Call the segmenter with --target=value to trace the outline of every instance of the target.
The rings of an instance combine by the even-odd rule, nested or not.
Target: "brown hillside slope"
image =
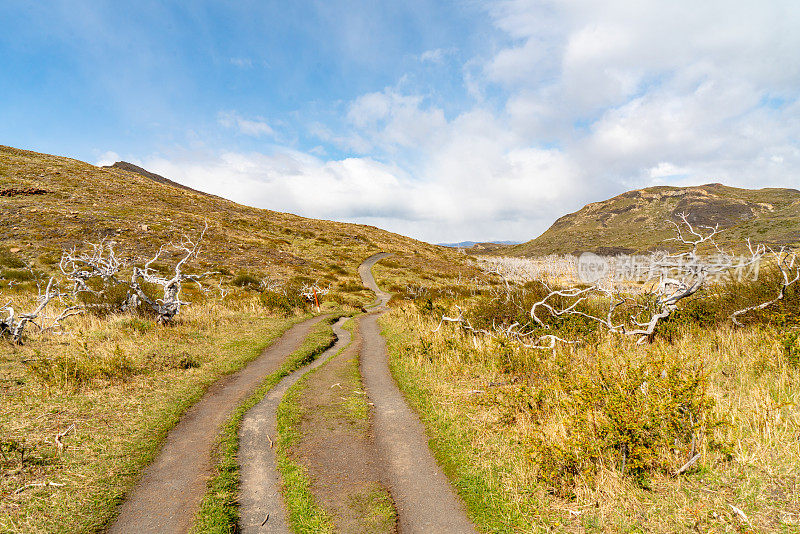
[[[677,221],[678,214],[687,213],[691,223],[698,225],[719,226],[725,230],[719,235],[718,243],[737,249],[749,236],[756,241],[773,245],[794,244],[800,242],[800,190],[771,188],[753,190],[730,187],[718,183],[692,187],[658,186],[627,192],[605,201],[588,204],[579,211],[561,217],[541,236],[522,244],[505,248],[498,253],[519,256],[536,256],[589,251],[604,254],[630,253],[656,249],[670,249],[675,245],[666,240],[674,235],[674,226],[668,221]]]
[[[0,145],[0,210],[3,214],[0,229],[0,247],[19,250],[18,254],[35,265],[52,265],[60,256],[62,250],[107,237],[117,241],[124,254],[136,257],[152,256],[162,243],[180,239],[182,235],[196,236],[207,220],[209,228],[196,268],[204,270],[243,270],[283,277],[300,275],[313,278],[334,273],[357,281],[356,269],[363,258],[380,251],[393,251],[419,265],[446,271],[461,263],[457,252],[369,226],[310,219],[290,214],[248,207],[221,198],[165,183],[119,168],[101,168],[77,160],[17,149]]]

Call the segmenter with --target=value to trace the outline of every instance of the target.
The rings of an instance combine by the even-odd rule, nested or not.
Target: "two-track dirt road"
[[[378,288],[371,271],[372,266],[388,254],[378,254],[367,259],[359,269],[364,284],[376,293],[379,303],[375,311],[361,318],[360,327],[363,338],[363,350],[361,356],[361,372],[369,400],[373,403],[372,425],[375,444],[383,467],[384,483],[389,489],[396,506],[400,533],[430,533],[443,534],[472,533],[476,532],[446,477],[432,456],[423,426],[407,404],[390,373],[386,345],[376,321],[389,299],[389,295]]]
[[[265,377],[279,368],[289,355],[298,349],[313,327],[322,317],[315,317],[294,326],[253,361],[241,370],[220,380],[211,386],[202,399],[186,412],[180,421],[168,434],[161,450],[153,463],[145,470],[141,479],[121,506],[118,518],[108,532],[137,534],[154,533],[180,533],[188,531],[198,510],[212,470],[211,451],[222,424],[228,419],[233,411]]]
[[[386,345],[377,322],[390,297],[375,284],[371,269],[378,261],[391,254],[382,253],[369,257],[358,269],[364,284],[375,292],[377,298],[371,312],[359,318],[362,346],[360,367],[366,392],[371,405],[371,431],[382,484],[389,489],[397,510],[398,523],[395,527],[401,533],[459,534],[476,532],[448,481],[431,454],[423,426],[408,406],[389,371]],[[212,469],[211,451],[221,426],[267,375],[275,371],[298,348],[321,317],[315,317],[293,327],[245,368],[215,383],[198,403],[189,410],[169,434],[159,455],[121,506],[119,517],[108,531],[114,533],[180,533],[188,531],[199,508]],[[272,442],[276,439],[276,414],[278,406],[287,389],[312,368],[320,365],[350,343],[350,334],[341,328],[341,322],[336,325],[337,343],[315,361],[285,378],[268,393],[262,401],[244,416],[240,433],[240,464],[241,468],[240,527],[244,533],[289,533]]]

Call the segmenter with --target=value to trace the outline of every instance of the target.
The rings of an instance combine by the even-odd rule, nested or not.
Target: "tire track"
[[[475,528],[469,520],[460,501],[430,451],[424,427],[405,401],[390,372],[385,341],[381,335],[377,321],[390,296],[378,288],[371,271],[373,265],[390,254],[381,253],[367,258],[359,269],[364,284],[375,292],[378,298],[376,311],[360,318],[360,327],[363,338],[363,349],[361,357],[361,369],[363,380],[369,399],[373,403],[372,420],[374,440],[380,459],[384,465],[384,482],[389,489],[396,505],[401,533],[476,533]]]
[[[281,490],[281,477],[278,470],[276,452],[272,445],[277,438],[277,409],[286,391],[306,373],[321,365],[351,343],[351,334],[341,326],[349,318],[342,318],[334,324],[334,332],[338,338],[335,344],[312,362],[287,376],[268,392],[262,400],[245,414],[239,433],[239,456],[241,479],[241,486],[239,503],[240,519],[239,524],[243,534],[282,534],[290,532],[289,523]]]
[[[298,349],[311,330],[324,317],[315,317],[292,327],[246,367],[213,383],[202,398],[184,414],[179,422],[167,435],[161,450],[153,463],[145,469],[142,477],[119,509],[119,515],[108,531],[114,534],[181,533],[189,530],[205,493],[207,481],[212,471],[211,452],[222,425],[238,405],[242,403],[266,376],[279,368],[289,355]]]

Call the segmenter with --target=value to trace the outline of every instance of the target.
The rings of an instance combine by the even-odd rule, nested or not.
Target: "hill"
[[[120,162],[111,167],[99,167],[77,160],[18,149],[0,145],[0,203],[4,221],[0,228],[0,247],[12,252],[35,266],[54,266],[63,250],[108,238],[118,241],[122,253],[135,257],[152,257],[161,244],[181,239],[182,235],[197,236],[207,222],[209,226],[201,253],[195,267],[201,270],[244,271],[279,277],[299,276],[335,279],[350,278],[357,283],[357,267],[364,258],[379,251],[391,251],[415,265],[448,271],[461,262],[456,251],[422,242],[370,226],[311,219],[290,214],[244,206],[215,196],[199,192],[130,164]]]
[[[692,187],[659,186],[630,191],[604,201],[588,204],[578,211],[559,218],[550,228],[537,238],[522,244],[501,249],[503,255],[526,256],[575,253],[588,251],[606,255],[639,252],[657,249],[669,250],[675,248],[667,239],[674,235],[674,226],[668,221],[676,221],[681,213],[688,214],[690,222],[695,225],[720,226],[724,231],[719,234],[718,243],[733,248],[739,248],[749,236],[756,242],[774,245],[795,244],[800,242],[800,191],[793,189],[768,188],[753,190],[730,187],[718,183]]]

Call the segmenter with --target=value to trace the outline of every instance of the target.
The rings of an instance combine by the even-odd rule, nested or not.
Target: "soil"
[[[311,492],[332,517],[337,533],[390,533],[397,532],[394,518],[378,512],[370,505],[370,496],[378,495],[389,502],[388,491],[381,486],[381,468],[370,439],[368,419],[355,417],[348,411],[347,400],[354,395],[364,395],[357,371],[361,340],[357,332],[354,343],[308,378],[299,401],[303,413],[300,428],[302,439],[292,450],[292,458],[308,470]]]
[[[293,327],[243,369],[214,383],[200,400],[186,412],[179,422],[168,434],[161,450],[153,463],[145,470],[141,479],[120,507],[118,520],[108,530],[112,533],[179,533],[188,531],[205,493],[207,481],[212,472],[211,452],[222,425],[234,410],[255,389],[265,376],[277,370],[287,357],[297,350],[312,328],[323,317],[315,317]]]
[[[373,404],[371,416],[374,445],[381,465],[382,481],[389,489],[397,509],[399,533],[472,533],[476,531],[466,515],[464,508],[430,451],[424,427],[406,403],[389,370],[386,345],[377,322],[379,313],[384,311],[390,296],[378,288],[371,273],[371,267],[386,255],[379,254],[368,258],[359,269],[364,284],[377,293],[380,305],[374,312],[360,318],[359,328],[363,339],[361,358],[361,373],[369,399]]]
[[[290,533],[285,506],[280,490],[281,484],[280,475],[278,471],[274,443],[277,439],[277,408],[286,391],[307,372],[323,364],[328,359],[350,343],[350,333],[342,328],[342,323],[347,319],[340,319],[333,327],[337,340],[335,344],[312,362],[289,375],[272,388],[262,400],[244,415],[239,433],[239,459],[241,478],[239,505],[240,518],[239,525],[243,534],[256,533]]]

